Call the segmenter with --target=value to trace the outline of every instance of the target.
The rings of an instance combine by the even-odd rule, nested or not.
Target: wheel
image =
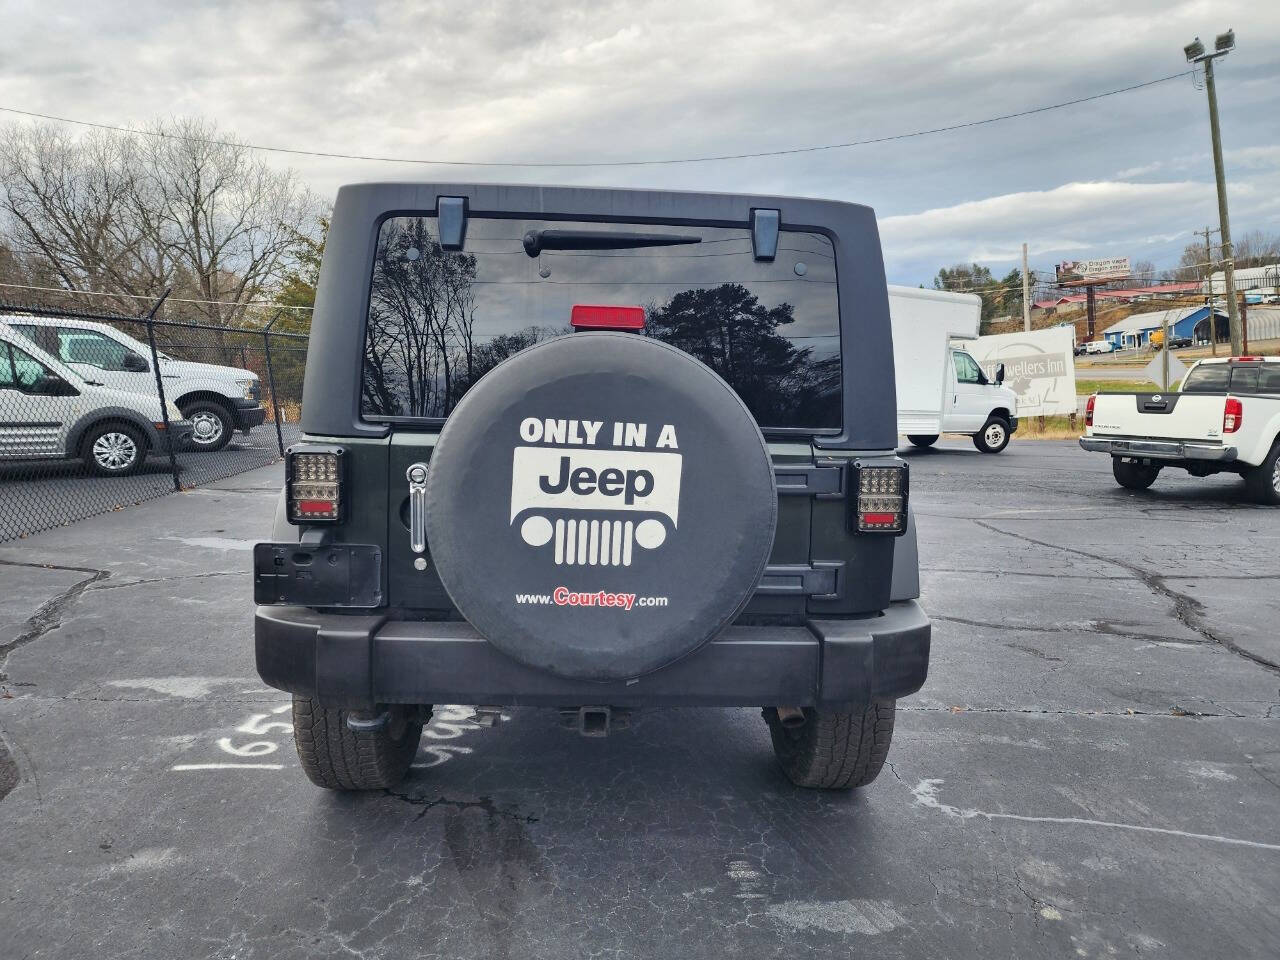
[[[82,459],[90,470],[100,476],[122,476],[135,473],[146,459],[147,441],[139,429],[129,424],[116,422],[96,425],[84,437],[81,448]]]
[[[805,722],[798,727],[783,727],[775,708],[765,708],[763,714],[770,730],[775,755],[784,773],[797,786],[822,789],[848,789],[866,785],[874,781],[884,765],[891,742],[895,718],[896,700],[875,701],[859,713],[845,713],[803,708]]]
[[[999,453],[1007,446],[1010,438],[1010,423],[1000,416],[991,416],[979,432],[973,435],[973,443],[980,452],[987,453]]]
[[[211,452],[223,449],[230,440],[235,429],[235,421],[226,407],[216,401],[206,400],[199,400],[182,408],[183,417],[192,422],[193,429],[191,439],[192,448],[198,451]]]
[[[1245,473],[1246,488],[1251,498],[1256,502],[1269,505],[1280,505],[1280,442],[1277,442],[1260,465],[1252,468]]]
[[[383,729],[375,731],[352,731],[347,724],[348,710],[323,706],[311,698],[294,697],[292,711],[295,745],[303,770],[312,782],[324,788],[338,790],[372,790],[392,787],[403,779],[417,751],[423,728],[423,713],[415,708],[398,707],[390,708],[390,721]]]
[[[930,447],[936,443],[940,435],[908,435],[908,439],[910,443],[917,447],[924,448]]]
[[[1113,457],[1113,474],[1116,480],[1124,488],[1134,490],[1146,490],[1156,481],[1162,467],[1150,465],[1146,465],[1119,457]]]

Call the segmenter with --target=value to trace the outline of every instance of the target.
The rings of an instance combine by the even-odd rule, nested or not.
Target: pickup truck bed
[[[1243,475],[1254,499],[1271,504],[1280,503],[1280,468],[1277,464],[1277,436],[1280,432],[1280,358],[1245,357],[1202,360],[1190,369],[1180,393],[1100,393],[1090,397],[1086,411],[1086,432],[1079,442],[1085,450],[1111,454],[1116,481],[1130,489],[1147,489],[1165,467],[1179,467],[1199,477],[1229,471]]]

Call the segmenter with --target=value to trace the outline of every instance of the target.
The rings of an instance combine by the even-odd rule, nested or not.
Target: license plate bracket
[[[314,546],[297,543],[259,543],[254,545],[254,594],[256,603],[270,605],[295,605],[321,607],[375,608],[383,605],[382,578],[382,552],[379,546],[364,544],[326,544]]]

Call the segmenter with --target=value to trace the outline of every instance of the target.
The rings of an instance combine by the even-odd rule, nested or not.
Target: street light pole
[[[1213,66],[1213,60],[1229,53],[1235,46],[1234,30],[1230,30],[1216,38],[1214,52],[1208,53],[1198,38],[1183,49],[1188,61],[1204,63],[1205,83],[1208,98],[1212,145],[1219,212],[1225,285],[1232,355],[1239,356],[1243,351],[1242,328],[1236,298],[1234,279],[1234,256],[1230,233],[1224,168]],[[1210,309],[1212,322],[1213,307],[1211,303]]]

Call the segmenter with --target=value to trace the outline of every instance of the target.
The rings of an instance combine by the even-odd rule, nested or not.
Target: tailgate
[[[1101,393],[1096,396],[1091,436],[1155,438],[1175,440],[1220,441],[1226,395],[1208,394],[1115,394]]]

